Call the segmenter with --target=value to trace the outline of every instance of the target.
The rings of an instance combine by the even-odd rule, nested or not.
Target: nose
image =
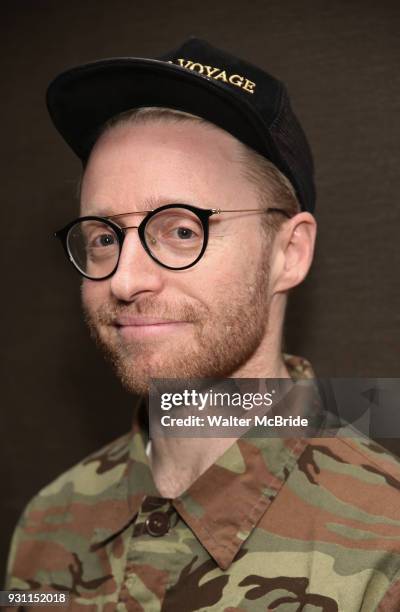
[[[125,237],[121,251],[117,269],[111,278],[111,291],[117,299],[127,302],[133,301],[143,293],[157,293],[162,289],[163,283],[163,277],[166,271],[154,261],[151,258],[144,249],[142,245],[136,228],[131,228],[125,232]]]

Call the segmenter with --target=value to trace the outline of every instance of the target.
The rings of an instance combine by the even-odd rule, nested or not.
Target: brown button
[[[152,536],[158,537],[166,534],[169,530],[170,524],[169,517],[166,513],[156,511],[149,515],[149,516],[146,520],[146,528],[148,533]]]

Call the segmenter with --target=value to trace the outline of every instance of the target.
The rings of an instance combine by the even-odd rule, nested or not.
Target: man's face
[[[122,382],[134,393],[147,392],[150,377],[173,378],[227,376],[236,374],[265,350],[268,318],[268,248],[259,213],[224,214],[211,217],[208,247],[202,259],[192,268],[176,271],[163,268],[150,258],[141,245],[136,228],[127,230],[118,268],[111,278],[101,281],[82,280],[82,298],[86,319],[97,342],[112,361]],[[230,210],[260,208],[255,187],[242,176],[237,141],[227,133],[214,127],[189,121],[179,122],[152,120],[145,123],[119,125],[102,135],[92,152],[82,183],[81,214],[112,215],[152,209],[169,203],[186,203],[202,208],[218,208]],[[121,226],[139,225],[145,214],[118,217]]]

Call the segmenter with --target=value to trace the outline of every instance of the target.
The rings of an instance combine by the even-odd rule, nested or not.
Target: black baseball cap
[[[83,162],[87,160],[101,128],[109,119],[125,111],[140,107],[165,107],[180,110],[199,116],[224,129],[271,161],[292,183],[303,210],[314,212],[315,200],[314,174],[312,154],[304,132],[291,108],[285,85],[263,70],[207,43],[203,40],[192,37],[174,50],[157,59],[129,57],[121,57],[99,60],[70,69],[60,74],[50,83],[47,93],[47,106],[54,125],[64,139]]]

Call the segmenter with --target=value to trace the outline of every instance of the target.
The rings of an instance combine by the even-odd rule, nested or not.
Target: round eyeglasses
[[[138,211],[103,217],[93,215],[81,217],[71,222],[55,234],[61,241],[68,258],[81,275],[92,280],[104,280],[112,276],[117,268],[127,229],[136,228],[142,245],[150,257],[160,265],[170,270],[183,270],[194,266],[203,255],[207,247],[209,231],[209,217],[223,213],[254,212],[278,212],[290,218],[287,212],[277,208],[229,210],[213,209],[204,209],[185,204],[169,204],[150,211]],[[114,219],[132,214],[147,214],[138,226],[121,226]]]

